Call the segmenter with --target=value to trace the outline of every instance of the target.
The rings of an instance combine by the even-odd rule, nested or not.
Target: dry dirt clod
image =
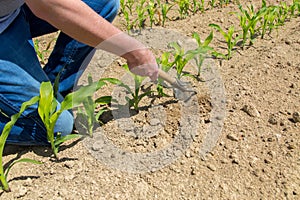
[[[278,123],[278,119],[277,119],[276,115],[272,114],[273,115],[270,115],[268,122],[273,125],[276,125]]]

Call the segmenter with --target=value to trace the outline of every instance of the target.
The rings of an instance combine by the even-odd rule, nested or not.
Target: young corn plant
[[[163,3],[165,4],[160,4],[161,9],[162,21],[162,25],[164,28],[165,24],[165,23],[168,18],[168,16],[167,16],[169,12],[171,9],[175,4]]]
[[[130,107],[133,107],[135,111],[138,111],[139,109],[139,104],[142,99],[148,95],[149,95],[153,92],[151,91],[147,91],[140,94],[141,90],[142,82],[144,81],[145,77],[139,76],[132,73],[130,71],[127,64],[126,64],[122,66],[133,76],[134,80],[134,90],[132,91],[129,86],[125,85],[126,84],[121,84],[122,88],[123,87],[131,94],[132,98],[127,98],[128,104],[129,102]]]
[[[151,0],[148,4],[146,8],[148,13],[150,23],[150,27],[152,28],[155,21],[155,18],[156,8],[154,0]]]
[[[182,19],[186,18],[186,15],[187,17],[189,13],[190,1],[188,0],[177,0],[178,7],[179,5],[178,11],[180,15],[180,19]]]
[[[144,28],[145,27],[145,23],[146,19],[147,18],[145,14],[146,10],[143,5],[142,3],[140,6],[139,4],[136,8],[138,17],[137,22],[138,20],[138,27],[140,30]]]
[[[292,17],[295,17],[300,15],[300,0],[293,0],[293,2],[291,6],[290,7],[290,13]],[[295,12],[298,11],[298,13]]]
[[[209,24],[209,26],[214,28],[221,33],[227,44],[227,54],[225,55],[221,53],[216,53],[217,56],[220,56],[228,60],[231,59],[234,48],[239,40],[240,38],[240,36],[238,36],[234,38],[235,29],[234,26],[230,26],[228,30],[228,32],[225,32],[219,25],[215,24]]]
[[[131,16],[133,14],[132,10],[133,12],[133,7],[135,3],[135,0],[126,0],[126,4],[125,5],[128,9],[130,13]]]
[[[126,4],[125,0],[120,0],[120,9],[119,13],[124,13],[124,12],[126,8]]]
[[[274,6],[265,7],[267,6],[264,3],[263,6],[264,7],[266,8],[266,11],[262,17],[261,24],[261,39],[263,39],[268,30],[268,34],[272,34],[271,33],[273,29],[276,25],[276,21],[277,11],[278,7]]]
[[[126,10],[123,11],[123,12],[126,23],[125,25],[128,32],[133,29],[136,23],[137,19],[132,22],[130,18],[130,15],[128,11]]]
[[[77,115],[80,119],[80,125],[83,126],[91,137],[93,136],[94,125],[98,122],[99,117],[106,111],[108,110],[106,107],[102,108],[96,113],[95,112],[96,107],[99,105],[103,106],[106,105],[110,104],[112,100],[112,96],[103,96],[98,98],[94,101],[91,94],[91,96],[87,96],[85,100],[84,98],[83,103],[84,110],[82,110],[79,106]],[[118,79],[112,78],[102,78],[104,79],[100,79],[100,81],[106,82],[114,84],[121,84],[121,83]],[[88,79],[89,86],[90,85],[94,84],[93,83],[92,77],[89,74]]]
[[[209,4],[213,9],[216,5],[216,0],[210,0],[209,3]]]
[[[170,62],[170,57],[171,53],[169,52],[164,52],[161,56],[161,58],[157,58],[157,62],[160,67],[163,71],[167,72],[172,68],[173,64],[173,62]],[[158,81],[156,89],[157,89],[158,95],[160,97],[164,97],[168,96],[164,91],[163,80],[160,78],[158,78]]]
[[[240,21],[240,25],[242,28],[243,33],[242,40],[242,47],[244,47],[247,39],[248,33],[249,31],[250,37],[250,45],[253,45],[253,43],[257,33],[258,33],[257,24],[262,18],[262,17],[266,12],[266,8],[263,7],[256,12],[255,11],[253,6],[252,4],[249,8],[248,6],[248,11],[244,9],[243,9],[242,5],[239,5],[239,9],[241,13],[238,14]]]
[[[46,128],[47,134],[47,138],[51,146],[54,155],[57,160],[58,158],[58,151],[61,144],[66,141],[77,138],[82,136],[77,134],[72,134],[63,136],[59,133],[54,134],[54,128],[57,121],[62,112],[79,106],[90,96],[96,91],[105,85],[106,85],[105,78],[100,80],[90,85],[80,87],[77,91],[68,94],[61,103],[60,107],[58,109],[58,103],[54,96],[54,92],[52,84],[49,82],[42,82],[40,88],[40,92],[38,110],[39,115],[43,122]]]
[[[289,15],[290,8],[287,4],[286,2],[281,2],[279,6],[278,5],[278,9],[279,7],[277,19],[278,21],[278,25],[283,26],[286,21]]]
[[[192,76],[190,73],[186,72],[183,71],[184,68],[190,60],[194,58],[194,55],[190,54],[186,54],[185,50],[180,45],[178,42],[173,42],[169,44],[170,47],[174,49],[174,51],[172,52],[174,59],[173,64],[171,65],[175,65],[177,74],[177,78],[179,79],[183,76]]]
[[[14,161],[4,170],[3,162],[2,160],[4,147],[8,136],[12,128],[18,119],[21,115],[28,107],[37,103],[39,98],[37,97],[33,97],[33,98],[26,102],[22,104],[19,112],[15,114],[10,117],[10,121],[5,125],[2,131],[2,133],[0,137],[0,178],[1,184],[0,188],[5,191],[7,192],[11,191],[9,186],[8,183],[7,178],[10,170],[15,164],[23,162],[31,163],[36,164],[43,164],[40,162],[32,159],[26,158],[22,158]]]
[[[187,54],[191,54],[195,61],[197,66],[198,70],[197,76],[199,77],[200,76],[201,68],[203,64],[203,62],[207,56],[208,51],[209,52],[213,52],[214,50],[213,48],[209,46],[209,45],[213,38],[213,32],[210,33],[203,42],[202,42],[198,33],[194,32],[193,34],[193,38],[197,41],[198,46],[197,48],[193,50],[189,50],[187,53]]]
[[[205,8],[204,7],[204,0],[193,0],[192,10],[193,14],[195,14],[199,11],[204,12]]]

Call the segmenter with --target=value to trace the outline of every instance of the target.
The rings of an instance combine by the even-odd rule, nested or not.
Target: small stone
[[[293,144],[290,144],[286,147],[290,150],[292,150],[296,148],[297,147]]]
[[[287,39],[286,38],[285,42],[288,46],[289,45],[293,42],[291,40]]]
[[[216,167],[214,165],[210,164],[208,164],[207,167],[209,169],[212,171],[216,171]]]
[[[191,153],[188,149],[185,154],[186,157],[189,158],[191,157]]]
[[[243,111],[249,115],[249,116],[254,117],[260,117],[260,113],[258,111],[255,107],[254,105],[250,104],[246,105],[244,105],[242,109],[242,111]]]
[[[233,159],[232,162],[233,164],[237,164],[238,165],[239,164],[239,160],[237,159]]]
[[[228,134],[227,137],[228,139],[234,141],[238,141],[238,139],[235,135],[231,134]]]
[[[300,122],[300,116],[299,112],[294,112],[293,115],[293,121],[296,123]]]
[[[196,175],[196,168],[197,167],[193,166],[191,168],[191,175]]]
[[[66,161],[64,164],[65,167],[69,169],[73,168],[74,166],[74,161]]]

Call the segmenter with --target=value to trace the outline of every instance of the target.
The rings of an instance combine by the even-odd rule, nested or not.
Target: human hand
[[[127,60],[127,63],[130,71],[135,74],[141,76],[148,76],[153,81],[157,80],[158,76],[158,66],[156,60],[154,56],[150,50],[145,48],[146,49],[138,49],[128,53],[122,56]]]

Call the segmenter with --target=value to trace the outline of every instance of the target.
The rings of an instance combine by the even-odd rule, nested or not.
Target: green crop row
[[[154,24],[164,27],[167,20],[171,20],[170,17],[170,11],[172,11],[179,14],[179,17],[175,17],[175,19],[183,19],[190,15],[195,14],[198,12],[203,12],[209,8],[213,8],[217,6],[221,6],[229,4],[232,1],[228,0],[221,0],[217,1],[213,0],[209,1],[206,6],[204,0],[178,0],[168,1],[154,0],[150,0],[146,2],[146,0],[139,1],[129,0],[120,0],[120,10],[119,14],[124,16],[126,29],[129,31],[136,28],[141,29],[145,27],[145,21],[149,22],[150,27],[152,28]]]
[[[263,39],[266,34],[271,34],[273,30],[283,25],[286,21],[291,19],[291,18],[300,16],[300,0],[293,0],[293,4],[289,5],[288,6],[286,2],[282,2],[278,5],[273,5],[267,6],[265,0],[262,0],[262,5],[259,9],[255,9],[252,4],[245,9],[241,4],[239,7],[239,12],[234,12],[233,14],[237,15],[239,19],[239,27],[232,26],[228,28],[228,32],[226,29],[222,29],[220,25],[214,24],[210,24],[209,26],[217,30],[223,37],[227,45],[227,54],[218,53],[214,52],[214,55],[227,59],[227,60],[231,58],[233,52],[236,47],[240,47],[243,49],[249,41],[248,46],[252,46],[255,40],[259,35]]]

